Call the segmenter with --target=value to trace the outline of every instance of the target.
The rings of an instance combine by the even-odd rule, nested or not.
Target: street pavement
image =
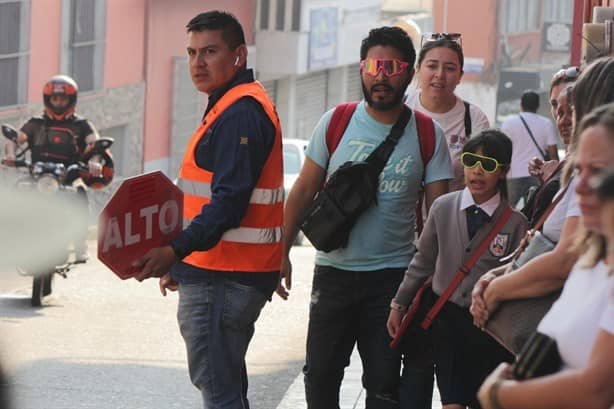
[[[201,407],[200,394],[189,382],[184,345],[179,333],[176,321],[177,294],[171,293],[166,299],[160,295],[156,279],[140,283],[133,280],[121,281],[92,256],[91,261],[72,270],[67,280],[56,275],[53,293],[39,309],[30,306],[31,278],[18,276],[12,271],[0,271],[0,356],[3,368],[7,374],[14,409],[140,409],[144,408],[187,409]],[[294,246],[291,254],[294,268],[293,286],[289,301],[284,301],[275,295],[262,311],[246,358],[250,382],[248,395],[252,409],[300,409],[305,407],[302,375],[314,253],[313,247],[308,246]],[[364,392],[360,385],[360,360],[354,353],[343,383],[341,409],[364,408]],[[95,254],[96,242],[89,242],[91,255]]]
[[[9,379],[9,388],[13,398],[13,409],[116,409],[169,408],[186,409],[202,407],[200,393],[191,385],[188,375],[185,350],[176,321],[177,294],[172,292],[166,299],[160,295],[156,279],[141,283],[131,280],[121,281],[96,259],[69,272],[68,280],[56,276],[53,293],[41,308],[30,307],[31,278],[20,278],[14,271],[0,271],[0,356],[3,368]],[[284,301],[276,296],[263,308],[247,357],[248,371],[250,375],[249,396],[252,409],[275,409],[303,366],[313,255],[313,248],[305,246],[293,249],[296,273],[290,300]],[[90,254],[95,254],[95,241],[90,241]]]

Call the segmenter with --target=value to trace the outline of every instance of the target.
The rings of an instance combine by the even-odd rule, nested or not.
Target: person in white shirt
[[[456,33],[430,33],[423,37],[416,70],[417,88],[408,91],[405,103],[411,108],[423,112],[435,120],[442,128],[447,141],[455,177],[449,183],[450,191],[460,190],[464,188],[464,173],[460,158],[464,146],[472,134],[476,134],[490,127],[488,119],[480,108],[463,100],[455,94],[455,89],[462,79],[464,59],[460,34]]]
[[[614,256],[614,167],[610,167],[608,171],[604,172],[597,187],[597,193],[602,203],[602,207],[601,222],[602,220],[604,234],[607,238],[609,245],[607,251],[610,256]]]
[[[557,148],[558,138],[555,128],[551,121],[541,116],[536,113],[539,107],[539,95],[532,91],[526,91],[521,98],[521,110],[519,114],[506,119],[500,129],[509,136],[513,143],[513,154],[511,167],[508,179],[509,200],[512,205],[516,204],[526,193],[530,187],[539,185],[539,181],[529,173],[528,164],[534,156],[539,156],[547,160],[554,159],[558,160]]]
[[[613,220],[610,206],[604,206],[603,200],[611,202],[614,188],[611,174],[595,187],[594,177],[612,166],[614,159],[614,103],[597,108],[584,118],[579,127],[580,140],[574,164],[578,179],[575,189],[580,207],[582,228],[577,235],[573,252],[582,256],[573,268],[566,282],[561,295],[540,323],[538,331],[556,340],[563,367],[555,374],[524,381],[513,380],[511,376],[511,366],[502,363],[486,380],[477,395],[484,409],[557,408],[601,408],[606,409],[614,407],[614,281]]]

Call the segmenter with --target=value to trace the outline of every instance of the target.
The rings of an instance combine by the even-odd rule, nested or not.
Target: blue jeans
[[[243,285],[225,277],[221,274],[210,273],[207,280],[197,283],[179,285],[179,305],[177,314],[180,330],[186,345],[190,377],[192,382],[201,392],[205,409],[248,409],[247,392],[248,387],[245,357],[249,343],[254,333],[254,325],[269,296],[251,286]],[[195,268],[178,262],[173,268]]]
[[[401,357],[399,352],[390,348],[389,344],[391,340],[387,332],[386,324],[390,309],[390,303],[403,277],[404,269],[390,269],[364,272],[348,271],[322,266],[316,266],[313,281],[308,332],[306,363],[303,369],[307,404],[309,409],[330,409],[339,408],[339,389],[354,346],[356,343],[363,365],[362,385],[366,390],[366,409],[399,409],[398,399],[399,379]]]

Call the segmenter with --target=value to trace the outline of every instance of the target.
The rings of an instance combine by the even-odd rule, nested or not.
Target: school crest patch
[[[493,240],[490,244],[489,249],[492,256],[499,257],[503,257],[507,252],[508,245],[509,241],[509,234],[499,233]]]

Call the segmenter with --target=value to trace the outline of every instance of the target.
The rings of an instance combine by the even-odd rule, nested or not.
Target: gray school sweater
[[[418,290],[429,277],[433,274],[433,291],[440,296],[452,281],[458,270],[485,238],[509,204],[503,197],[499,205],[493,214],[490,221],[478,230],[473,239],[469,239],[465,210],[460,210],[462,190],[443,195],[434,201],[417,246],[417,251],[410,264],[394,299],[399,304],[406,306],[410,304]],[[501,265],[499,259],[511,253],[518,245],[527,230],[527,220],[519,211],[513,211],[509,219],[471,270],[469,275],[463,279],[449,300],[462,307],[469,307],[471,303],[471,292],[478,279],[486,272]]]

